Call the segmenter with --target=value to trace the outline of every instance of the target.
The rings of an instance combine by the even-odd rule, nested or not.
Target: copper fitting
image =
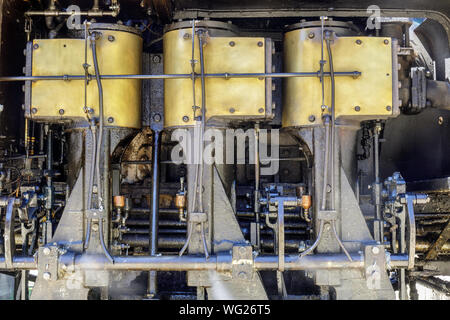
[[[304,210],[308,210],[311,206],[311,195],[303,195],[302,198],[302,206]]]
[[[115,207],[118,208],[123,208],[125,205],[125,197],[123,196],[114,196],[113,202]]]

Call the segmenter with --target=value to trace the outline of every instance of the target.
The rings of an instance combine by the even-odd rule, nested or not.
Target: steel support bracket
[[[253,250],[251,244],[237,245],[233,246],[232,251],[232,276],[233,278],[245,281],[250,281],[253,279],[254,271],[254,267]]]
[[[381,288],[381,283],[382,273],[386,268],[386,257],[384,245],[376,244],[374,245],[369,245],[365,246],[364,251],[364,264],[366,281],[368,289],[377,290]]]
[[[39,248],[37,261],[38,263],[38,272],[41,277],[45,280],[50,281],[54,281],[58,280],[58,272],[59,254],[59,250],[58,246],[54,245],[48,245]]]

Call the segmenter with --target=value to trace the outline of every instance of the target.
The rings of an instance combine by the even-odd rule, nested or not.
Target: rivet
[[[32,114],[36,114],[38,110],[36,109],[38,108],[32,108],[31,111]]]
[[[154,121],[156,122],[160,122],[161,120],[161,115],[159,114],[155,114],[153,118]]]
[[[115,37],[113,35],[109,35],[108,38],[109,41],[111,42],[115,41]]]
[[[38,44],[34,44],[33,49],[35,49],[35,50],[39,48],[39,45]]]
[[[362,41],[358,39],[357,41],[356,39],[356,44],[360,45],[362,42]]]
[[[263,42],[260,41],[256,44],[260,47],[264,46],[263,45]]]
[[[386,110],[389,111],[391,111],[391,106],[386,106]]]
[[[60,115],[64,115],[65,112],[64,109],[60,109],[59,112]]]
[[[233,47],[235,46],[235,42],[234,41],[230,41],[229,44],[232,48]]]
[[[374,246],[373,248],[372,246],[372,253],[376,255],[380,252],[380,251],[379,247]]]
[[[264,112],[264,108],[260,108],[258,111],[259,113],[263,113]]]
[[[384,45],[385,43],[386,45],[390,43],[389,42],[386,38],[384,41]]]
[[[310,122],[315,122],[315,116],[314,115],[310,115],[308,119]]]
[[[359,107],[361,106],[355,106],[354,109],[356,112],[359,112],[361,108]]]
[[[108,123],[113,123],[114,122],[114,118],[112,117],[110,117],[107,119]]]

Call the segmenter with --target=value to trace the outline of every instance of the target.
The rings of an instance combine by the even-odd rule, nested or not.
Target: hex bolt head
[[[38,108],[32,108],[31,111],[32,114],[36,114],[38,110],[36,109]]]
[[[160,122],[161,120],[162,119],[160,114],[155,114],[153,118],[154,121],[156,122]]]
[[[384,42],[384,44],[387,44],[385,45],[389,44],[389,40],[385,39]]]
[[[314,115],[310,115],[308,118],[309,121],[311,122],[315,122],[315,116]]]
[[[47,272],[43,273],[43,279],[48,281],[49,280],[51,279],[51,273]]]
[[[113,35],[109,35],[108,38],[109,41],[111,42],[115,41],[115,37]]]
[[[372,246],[372,253],[376,255],[380,252],[380,251],[379,247],[374,246],[373,248]]]
[[[310,32],[308,35],[308,38],[313,39],[315,36],[314,32]]]
[[[187,116],[183,116],[182,120],[185,122],[188,122],[189,121],[189,117]]]
[[[362,41],[358,39],[357,41],[356,39],[356,44],[361,45]]]
[[[392,107],[391,109],[391,106],[386,106],[386,110],[389,111],[391,111]]]
[[[60,115],[64,115],[65,111],[64,109],[60,109],[59,112]]]
[[[229,44],[232,48],[233,47],[235,46],[235,42],[234,41],[230,41]]]
[[[260,41],[257,43],[258,47],[262,47],[263,46],[263,42],[261,41]]]
[[[361,110],[360,106],[355,106],[354,109],[357,113],[358,112]]]
[[[47,247],[46,246],[43,250],[44,255],[49,255],[50,253],[50,249]]]
[[[114,122],[114,118],[112,117],[110,117],[107,119],[108,123],[113,123]]]

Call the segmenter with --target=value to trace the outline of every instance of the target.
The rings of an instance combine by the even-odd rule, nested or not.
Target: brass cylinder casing
[[[366,120],[392,117],[396,115],[398,102],[393,93],[396,89],[394,72],[398,72],[393,58],[395,50],[392,38],[355,36],[351,29],[335,28],[326,26],[324,30],[331,30],[335,32],[330,45],[335,72],[352,72],[357,71],[361,73],[359,77],[345,76],[335,76],[335,111],[336,119],[345,119]],[[282,127],[298,127],[322,125],[322,84],[319,77],[313,77],[284,78]],[[306,27],[287,32],[284,37],[284,72],[320,72],[321,48],[321,27]],[[324,103],[327,107],[331,108],[331,82],[330,77],[324,77]],[[324,72],[330,72],[329,58],[327,51],[326,40],[323,45],[325,65]]]
[[[36,81],[32,83],[30,110],[28,117],[37,121],[55,122],[80,121],[87,119],[84,109],[85,103],[85,81],[81,80],[64,81],[56,80],[52,81]],[[116,29],[108,25],[103,30],[101,26],[94,30],[101,34],[96,44],[100,75],[118,75],[141,74],[143,42],[140,34],[121,30],[119,25]],[[33,41],[32,60],[32,76],[85,75],[83,66],[85,62],[85,39],[38,39]],[[104,113],[104,126],[115,127],[141,128],[141,80],[119,79],[102,80]],[[99,106],[98,88],[95,78],[91,78],[87,87],[86,106],[93,109],[93,113],[88,116],[98,118]],[[88,74],[95,75],[92,51],[88,41],[87,54]]]
[[[267,66],[266,57],[267,39],[254,37],[238,37],[233,26],[227,23],[208,21],[196,24],[196,30],[202,29],[205,33],[203,50],[204,58],[205,73],[265,73]],[[206,78],[205,82],[206,118],[208,124],[232,121],[239,121],[253,119],[265,119],[271,109],[267,108],[266,95],[267,79],[247,78]],[[164,105],[165,111],[164,124],[165,128],[174,128],[195,125],[193,105],[194,105],[194,91],[192,79],[186,77],[182,79],[165,79],[164,84]],[[180,28],[175,27],[167,28],[163,38],[164,52],[164,74],[192,74],[191,62],[192,58],[192,28],[184,25]],[[201,79],[197,78],[195,82],[195,103],[197,107],[195,117],[201,116],[202,97]],[[200,75],[200,60],[199,39],[195,34],[194,48],[195,74]]]

